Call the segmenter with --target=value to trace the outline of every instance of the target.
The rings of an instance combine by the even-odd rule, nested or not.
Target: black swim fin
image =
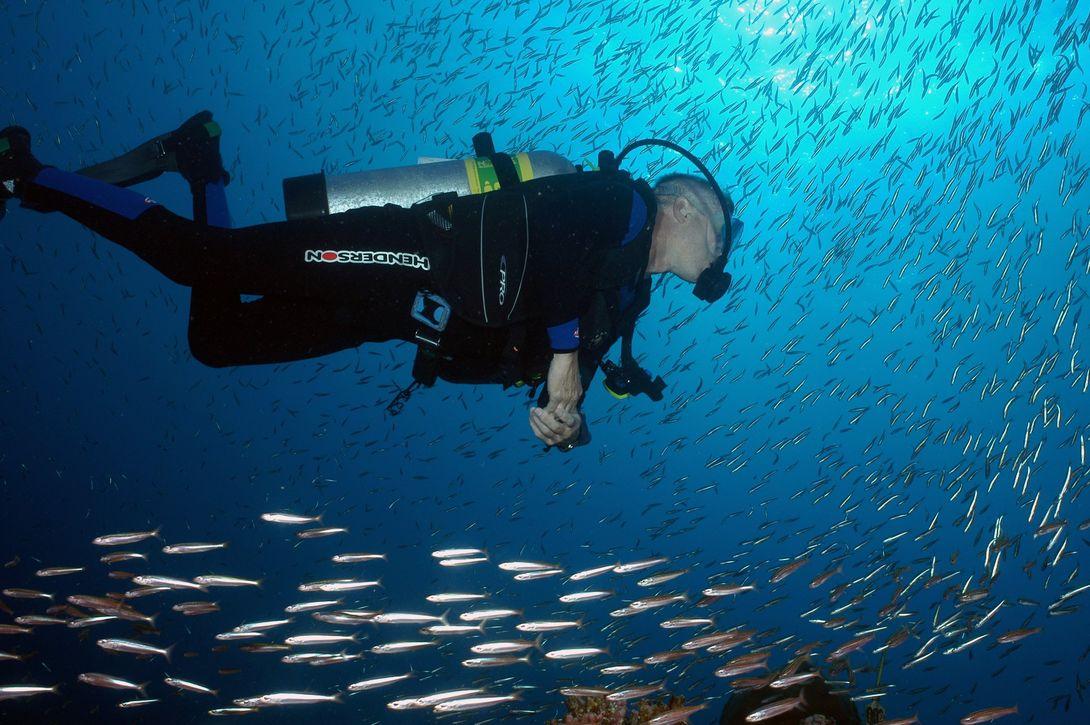
[[[220,126],[212,119],[212,113],[206,110],[195,114],[174,130],[156,137],[113,159],[80,170],[76,173],[119,186],[126,187],[154,179],[166,172],[178,172],[192,184],[221,180],[226,184],[231,179],[223,168],[219,153]]]

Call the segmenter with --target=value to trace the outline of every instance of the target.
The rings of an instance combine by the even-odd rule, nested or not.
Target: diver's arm
[[[538,406],[530,410],[530,426],[537,438],[548,445],[557,445],[572,438],[578,434],[581,424],[579,409],[583,391],[581,383],[577,351],[554,354],[548,371],[546,388]]]
[[[583,393],[580,377],[578,350],[564,353],[554,353],[549,368],[547,379],[547,384],[549,395],[549,401],[545,410],[560,418],[577,412]]]
[[[589,443],[590,439],[580,408],[584,393],[583,378],[587,371],[581,370],[578,349],[570,352],[555,352],[549,366],[546,386],[537,402],[537,407],[530,410],[530,427],[534,434],[544,444],[566,450]]]
[[[547,386],[549,401],[544,411],[555,420],[564,421],[572,421],[572,425],[566,426],[561,440],[565,440],[578,431],[579,425],[572,416],[577,413],[583,394],[578,356],[579,342],[578,332],[579,318],[577,317],[566,322],[548,327],[548,334],[553,354],[548,371]],[[554,444],[559,441],[546,441]]]

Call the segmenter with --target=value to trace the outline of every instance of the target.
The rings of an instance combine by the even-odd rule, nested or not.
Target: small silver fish
[[[260,587],[262,580],[253,580],[224,575],[208,574],[194,577],[194,582],[205,587],[243,587],[247,586]]]
[[[666,557],[656,557],[625,564],[617,564],[612,568],[614,573],[621,574],[626,574],[635,572],[650,568],[666,562],[670,559]]]
[[[345,553],[332,556],[332,561],[335,563],[347,564],[378,560],[386,560],[386,554],[360,553]]]
[[[23,685],[13,685],[11,686],[0,686],[0,701],[25,698],[47,693],[57,694],[57,685],[49,686]]]
[[[289,645],[298,646],[303,646],[327,644],[351,642],[358,642],[356,634],[348,635],[322,634],[306,634],[304,635],[295,635],[287,637],[284,642]]]
[[[481,556],[486,554],[485,550],[474,548],[449,548],[431,552],[432,557],[438,559],[455,559]]]
[[[551,568],[519,573],[514,576],[514,580],[519,581],[530,581],[555,576],[563,573],[563,569],[559,568]]]
[[[301,539],[309,539],[322,538],[339,534],[348,533],[350,529],[343,527],[324,527],[309,529],[297,532],[296,536]]]
[[[473,610],[461,613],[459,619],[466,622],[481,621],[522,615],[522,610],[517,610],[506,608]]]
[[[438,616],[425,614],[394,612],[382,612],[370,617],[369,621],[380,624],[409,624],[413,625],[424,624],[435,622],[442,624],[446,624],[446,614]]]
[[[118,533],[99,536],[92,540],[92,544],[100,546],[113,546],[136,543],[155,537],[158,538],[161,529],[157,528],[152,531]]]
[[[541,635],[534,641],[524,640],[500,641],[486,642],[472,645],[469,650],[475,654],[489,655],[511,654],[539,647],[541,640]]]
[[[488,561],[487,557],[468,557],[443,559],[439,561],[439,565],[445,567],[458,567],[481,563]]]
[[[179,555],[201,553],[210,551],[224,549],[229,545],[225,542],[221,543],[205,543],[195,542],[193,543],[183,543],[164,546],[162,552],[169,555]]]
[[[158,655],[163,657],[170,663],[172,647],[160,648],[148,644],[125,639],[111,638],[106,638],[97,640],[98,647],[109,651],[141,655]]]
[[[310,523],[321,523],[321,515],[315,516],[307,516],[281,512],[282,513],[263,513],[260,518],[265,522],[294,525],[300,525]]]
[[[36,576],[41,577],[49,577],[67,575],[81,572],[86,569],[83,567],[51,567],[41,569],[36,572]]]
[[[523,622],[516,625],[517,631],[535,633],[559,631],[567,629],[580,628],[583,626],[583,619],[577,620],[548,620]]]
[[[330,579],[300,584],[297,588],[302,592],[322,592],[333,593],[354,591],[381,586],[381,580],[365,581],[349,579]]]
[[[464,712],[493,706],[499,704],[512,702],[519,699],[519,693],[514,694],[468,698],[452,700],[436,704],[432,710],[436,713],[447,713]]]
[[[340,605],[344,600],[341,599],[335,600],[324,600],[309,602],[298,603],[285,607],[285,612],[290,613],[303,613],[327,608]]]
[[[198,582],[185,580],[173,577],[161,575],[139,575],[132,578],[133,583],[146,587],[165,587],[169,589],[177,589],[207,591],[204,585]]]
[[[463,666],[469,668],[482,668],[504,666],[519,663],[529,664],[530,660],[528,655],[523,657],[503,656],[488,656],[473,658],[469,658],[462,661]]]
[[[610,564],[608,565],[600,566],[580,571],[569,576],[569,580],[574,581],[579,581],[598,576],[610,572],[614,571],[615,564]]]
[[[426,600],[432,603],[456,603],[482,600],[488,598],[489,594],[461,593],[441,593],[426,596]]]
[[[350,692],[358,692],[365,691],[382,687],[414,677],[414,673],[408,673],[399,675],[376,677],[349,684],[346,689]]]
[[[100,557],[100,562],[110,564],[133,560],[141,560],[146,561],[148,557],[144,554],[135,552],[116,552]]]
[[[233,631],[239,632],[242,631],[248,631],[261,632],[287,625],[294,621],[291,617],[286,619],[262,621],[249,623],[245,623],[234,628]]]
[[[81,673],[77,678],[80,682],[94,686],[111,689],[130,690],[138,691],[144,696],[147,683],[139,685],[111,675],[91,672],[92,673]]]
[[[429,640],[427,641],[406,641],[382,644],[371,647],[370,651],[375,654],[393,654],[417,650],[438,645],[440,642],[436,640]]]
[[[23,588],[7,588],[0,591],[6,597],[18,599],[46,599],[52,601],[55,595],[36,590]]]
[[[586,591],[563,595],[559,597],[559,601],[563,603],[576,603],[588,601],[595,601],[607,598],[615,593],[611,591]]]
[[[778,716],[793,710],[802,704],[802,695],[798,697],[785,699],[776,701],[767,705],[761,707],[747,714],[745,718],[745,722],[758,722]]]
[[[521,561],[511,561],[498,564],[499,569],[510,572],[532,572],[553,569],[557,567],[553,564],[537,562]]]
[[[332,702],[341,703],[342,699],[339,694],[333,695],[323,695],[307,693],[282,692],[274,693],[252,698],[244,698],[233,700],[234,704],[243,707],[266,707],[292,705],[300,705]]]
[[[587,647],[582,648],[569,648],[554,650],[546,652],[544,656],[548,659],[553,660],[563,660],[587,658],[603,654],[608,654],[607,650],[601,648]]]
[[[214,696],[218,696],[218,691],[207,687],[198,683],[182,679],[167,676],[163,679],[166,684],[176,688],[182,690],[199,694],[204,694]]]

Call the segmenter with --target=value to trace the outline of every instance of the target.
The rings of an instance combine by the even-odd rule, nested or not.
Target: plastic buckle
[[[443,332],[449,322],[451,309],[449,304],[443,297],[426,290],[420,290],[414,300],[411,312],[412,318],[436,332]],[[433,345],[438,345],[438,339],[433,341],[427,337],[422,336],[421,331],[417,331],[415,338]]]

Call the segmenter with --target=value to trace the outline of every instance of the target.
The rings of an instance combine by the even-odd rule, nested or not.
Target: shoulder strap
[[[513,161],[509,154],[496,152],[491,135],[487,132],[482,132],[475,135],[472,141],[475,155],[479,157],[485,157],[490,160],[496,172],[497,178],[501,188],[509,189],[521,183]]]
[[[599,290],[631,285],[639,287],[648,263],[655,217],[657,210],[654,194],[647,182],[641,179],[631,180],[625,172],[613,172],[620,174],[633,185],[635,191],[643,199],[647,212],[645,225],[636,238],[624,246],[611,250],[604,255],[603,262],[600,266],[595,286]]]

